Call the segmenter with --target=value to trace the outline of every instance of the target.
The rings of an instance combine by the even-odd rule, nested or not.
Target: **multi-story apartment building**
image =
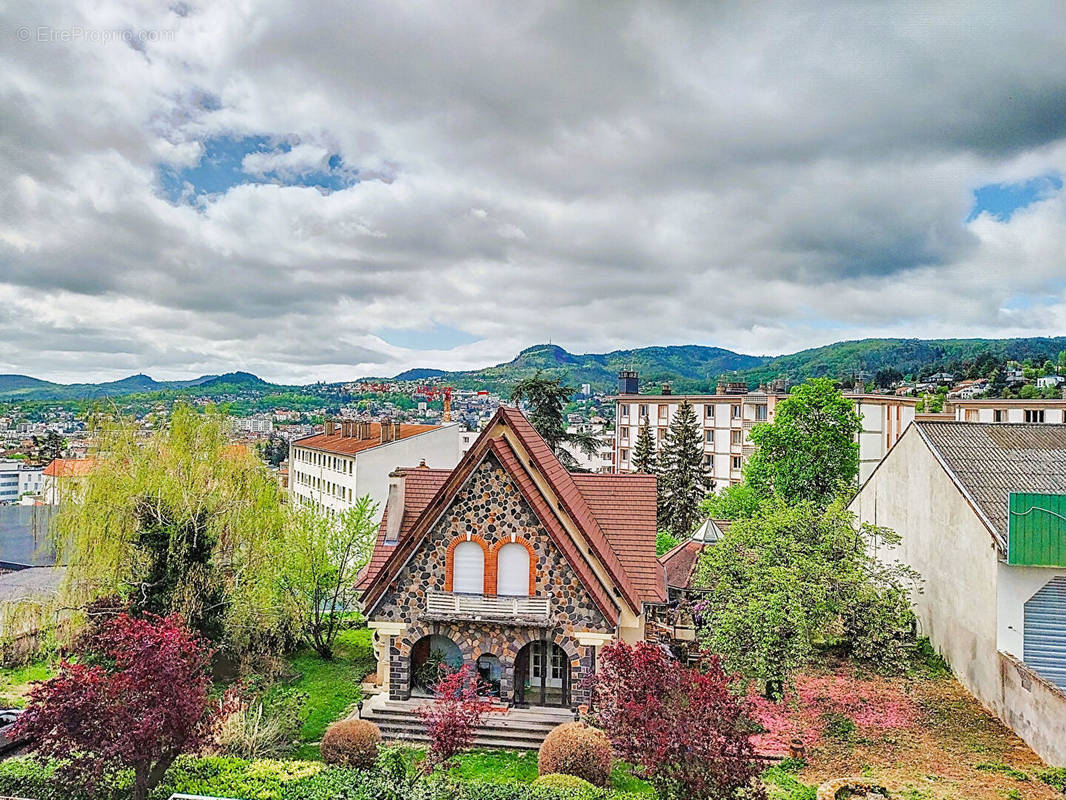
[[[0,463],[0,504],[6,504],[17,503],[23,494],[37,494],[41,493],[43,467],[31,467],[18,460],[5,460]]]
[[[332,513],[339,513],[349,508],[361,497],[369,494],[378,505],[378,518],[383,513],[389,485],[389,474],[398,467],[424,463],[430,468],[451,469],[457,465],[462,454],[461,432],[459,424],[432,425],[391,422],[370,422],[353,419],[327,420],[324,432],[291,442],[288,467],[290,499]]]
[[[1066,399],[1011,399],[989,398],[987,399],[960,399],[951,401],[957,421],[971,422],[1008,423],[1066,423]]]
[[[749,435],[755,424],[773,421],[776,404],[787,396],[781,383],[750,392],[744,383],[720,383],[714,395],[676,395],[668,390],[656,395],[637,393],[637,373],[624,370],[619,377],[619,391],[616,402],[615,462],[619,472],[631,472],[632,454],[640,428],[646,419],[658,449],[665,438],[670,422],[682,401],[686,400],[692,405],[703,432],[704,458],[718,491],[741,481],[744,461],[755,451]],[[858,438],[860,449],[860,483],[866,479],[913,419],[916,398],[856,393],[846,395],[854,404],[862,420],[862,430]]]

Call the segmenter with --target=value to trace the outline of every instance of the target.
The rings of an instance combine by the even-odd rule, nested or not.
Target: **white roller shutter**
[[[1023,661],[1042,677],[1066,690],[1066,577],[1055,577],[1024,604],[1024,640]]]
[[[453,554],[453,591],[461,593],[482,594],[484,590],[484,552],[480,544],[470,541],[465,541],[457,545]]]
[[[510,543],[499,549],[497,557],[497,595],[529,596],[529,553],[524,545],[516,543]]]

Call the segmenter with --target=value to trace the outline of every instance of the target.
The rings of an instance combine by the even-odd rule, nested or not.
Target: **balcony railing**
[[[456,593],[452,592],[426,592],[426,611],[428,616],[452,619],[477,620],[485,619],[515,621],[519,620],[544,621],[549,617],[549,598],[543,597],[500,596]]]

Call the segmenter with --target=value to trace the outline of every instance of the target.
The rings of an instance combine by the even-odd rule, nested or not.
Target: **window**
[[[705,418],[710,419],[714,419],[714,406],[711,404],[709,404],[704,407],[704,414]]]
[[[453,553],[453,591],[461,593],[481,594],[484,590],[484,550],[479,543],[472,541],[463,541],[456,546]]]
[[[766,421],[768,417],[768,407],[765,405],[755,405],[755,420],[760,421]]]
[[[977,422],[979,418],[979,413],[978,409],[965,409],[965,422]]]
[[[511,596],[528,596],[530,580],[530,554],[526,547],[519,543],[509,543],[500,548],[497,555],[497,594]]]
[[[1045,419],[1045,413],[1043,409],[1025,409],[1025,423],[1043,423]]]
[[[731,443],[734,445],[738,445],[742,444],[743,431],[739,430],[732,430],[731,433]]]
[[[629,404],[623,404],[619,406],[620,417],[624,419],[628,419],[630,412],[630,408]]]
[[[620,430],[620,434],[621,440],[625,441],[629,441],[629,427],[621,427]]]
[[[620,461],[628,461],[629,455],[629,451],[623,448],[620,452]]]
[[[741,419],[741,405],[731,405],[731,417],[734,419]]]
[[[657,433],[658,439],[661,442],[665,441],[667,434],[668,428],[662,427],[657,429]]]
[[[1001,409],[997,409],[993,411],[994,415],[994,422],[999,423],[1006,421],[1006,412]]]
[[[714,429],[706,429],[705,432],[705,443],[710,444],[714,444]]]
[[[737,456],[732,456],[732,470],[741,470],[741,457]]]
[[[649,408],[647,404],[640,404],[638,407],[638,413],[641,418],[646,418],[649,412]]]
[[[658,419],[667,419],[669,415],[669,404],[658,404]]]
[[[714,470],[714,458],[712,454],[704,454],[704,463],[709,469]]]

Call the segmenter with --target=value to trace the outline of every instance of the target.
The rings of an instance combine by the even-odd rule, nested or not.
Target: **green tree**
[[[656,539],[656,555],[660,556],[677,546],[682,540],[666,531],[658,531]]]
[[[377,532],[377,504],[367,495],[358,499],[354,505],[335,518],[308,507],[296,507],[290,513],[286,528],[286,556],[280,566],[282,584],[301,620],[301,634],[323,658],[330,659],[335,639],[347,616],[356,606],[355,575],[370,560]]]
[[[107,419],[96,430],[95,464],[58,512],[51,531],[60,562],[68,565],[61,587],[61,602],[68,607],[83,607],[98,598],[119,595],[136,610],[180,614],[193,626],[239,657],[259,648],[274,648],[291,634],[293,620],[285,615],[275,576],[284,515],[275,478],[253,454],[228,442],[226,416],[213,408],[202,414],[181,403],[173,409],[169,426],[143,438],[132,418]]]
[[[576,470],[579,466],[577,460],[568,448],[574,446],[590,457],[597,452],[602,445],[594,433],[568,432],[562,410],[574,392],[572,387],[564,386],[560,380],[548,378],[538,369],[534,376],[518,381],[511,393],[511,401],[525,403],[529,409],[529,421],[567,469]]]
[[[913,643],[913,619],[908,600],[917,575],[900,565],[885,566],[873,555],[879,548],[899,543],[893,531],[867,524],[858,525],[839,500],[823,510],[810,501],[788,506],[777,497],[764,502],[755,516],[732,523],[718,543],[704,550],[694,576],[694,585],[705,590],[700,617],[700,637],[704,645],[721,654],[731,670],[764,683],[767,696],[777,698],[795,671],[808,661],[816,644],[847,634],[853,651],[887,670],[904,667]]]
[[[49,431],[41,443],[41,459],[45,464],[62,457],[64,445],[64,441],[62,437],[54,431]]]
[[[1039,397],[1040,393],[1034,384],[1026,384],[1021,387],[1018,392],[1019,399],[1033,399]]]
[[[744,478],[761,497],[775,495],[789,502],[812,501],[824,507],[836,497],[854,485],[859,470],[859,451],[857,437],[861,429],[861,421],[852,404],[828,379],[812,379],[792,389],[789,396],[777,404],[774,422],[756,425],[749,434],[757,449],[745,463]]]
[[[704,462],[702,433],[692,405],[686,400],[682,400],[670,423],[665,441],[660,448],[658,456],[658,526],[682,540],[690,535],[700,520],[700,504],[714,486]]]
[[[632,460],[633,471],[639,473],[654,474],[656,470],[657,455],[655,445],[647,419],[645,419],[640,426]]]
[[[719,493],[709,494],[701,505],[701,511],[704,517],[731,520],[744,519],[754,516],[757,512],[764,498],[747,482],[742,482],[728,487]]]

